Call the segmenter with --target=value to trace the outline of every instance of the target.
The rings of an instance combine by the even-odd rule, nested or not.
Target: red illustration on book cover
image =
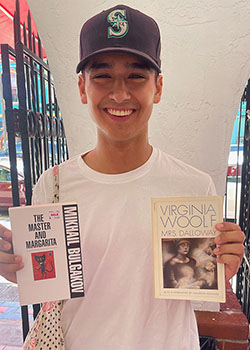
[[[46,252],[42,252],[32,253],[32,262],[33,270],[34,280],[42,280],[46,279],[55,278],[56,277],[55,268],[54,258],[53,251],[44,251]]]

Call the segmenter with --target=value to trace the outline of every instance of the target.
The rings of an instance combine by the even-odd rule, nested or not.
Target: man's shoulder
[[[38,181],[34,188],[33,193],[33,204],[51,203],[53,198],[54,176],[54,167],[50,167],[40,176]],[[77,155],[73,157],[58,165],[59,173],[59,184],[61,178],[64,178],[70,176],[72,177],[75,172],[78,166],[79,159],[81,158],[81,155]]]
[[[174,195],[180,194],[193,195],[216,195],[216,190],[213,181],[210,175],[203,171],[165,152],[158,150],[158,161],[154,170],[154,172],[159,178],[167,179],[166,183],[170,185],[173,190]]]
[[[189,164],[185,161],[179,159],[161,150],[159,150],[159,156],[160,162],[162,165],[166,165],[168,167],[168,171],[172,171],[177,172],[176,175],[179,173],[194,176],[194,175],[203,177],[210,177],[207,173]]]
[[[53,177],[53,169],[58,166],[59,174],[60,177],[60,173],[69,171],[73,168],[71,167],[77,167],[79,160],[79,158],[82,156],[80,155],[76,155],[72,157],[57,165],[53,166],[49,168],[40,176],[39,181],[44,181],[42,180],[50,181]]]
[[[79,159],[80,160],[82,155],[80,154],[76,155],[71,157],[67,160],[63,162],[59,165],[59,171],[67,171],[67,170],[72,168],[73,167],[77,167],[79,163]]]

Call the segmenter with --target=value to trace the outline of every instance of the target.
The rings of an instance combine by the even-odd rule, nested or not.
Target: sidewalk
[[[23,342],[22,327],[21,314],[21,310],[20,305],[18,301],[18,295],[17,286],[9,282],[0,275],[0,350],[21,350]],[[6,227],[10,228],[8,213],[0,211],[0,223]]]
[[[18,350],[22,349],[23,340],[22,333],[21,311],[20,306],[18,299],[17,286],[11,283],[5,281],[1,277],[0,284],[0,350]],[[29,310],[29,313],[32,313],[32,310]],[[30,318],[32,317],[30,314]]]

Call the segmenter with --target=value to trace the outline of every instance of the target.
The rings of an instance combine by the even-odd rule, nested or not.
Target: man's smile
[[[136,109],[132,109],[126,108],[122,109],[112,108],[104,108],[105,113],[112,119],[120,121],[124,121],[129,119],[136,111]]]
[[[121,116],[121,117],[130,115],[132,114],[134,110],[132,109],[120,109],[108,108],[106,109],[108,113],[116,116]]]

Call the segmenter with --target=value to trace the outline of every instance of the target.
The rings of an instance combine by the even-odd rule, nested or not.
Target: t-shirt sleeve
[[[32,204],[45,204],[52,203],[53,199],[53,168],[49,168],[51,169],[46,170],[40,177],[38,181],[33,190],[32,200]]]
[[[206,194],[211,195],[217,195],[217,192],[213,181],[211,177],[210,176],[210,181],[208,189],[208,193]]]

